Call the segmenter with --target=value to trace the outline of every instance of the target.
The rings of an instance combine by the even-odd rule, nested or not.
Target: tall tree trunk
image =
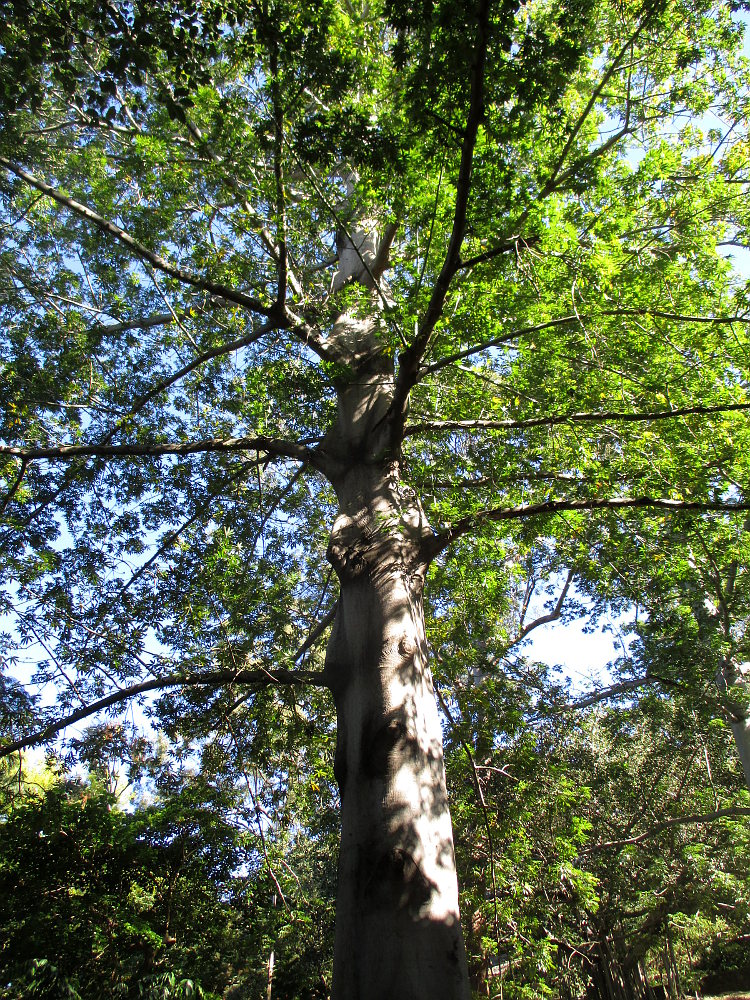
[[[335,488],[340,509],[332,530],[327,555],[339,579],[339,601],[326,656],[326,676],[336,704],[338,729],[335,771],[343,803],[332,1000],[467,1000],[470,995],[467,965],[459,916],[457,880],[443,760],[442,733],[428,662],[423,611],[423,585],[427,566],[425,542],[433,536],[416,496],[401,480],[397,442],[391,441],[388,415],[394,392],[394,360],[382,327],[385,291],[380,281],[395,228],[391,226],[379,242],[376,222],[361,217],[356,231],[338,238],[339,269],[332,284],[334,294],[351,281],[360,285],[360,312],[338,314],[325,342],[336,367],[338,417],[319,449],[320,467]],[[347,198],[356,179],[346,176]]]
[[[332,534],[328,555],[341,581],[339,603],[325,663],[339,718],[335,771],[342,799],[342,836],[339,864],[333,1000],[463,1000],[470,995],[460,921],[451,825],[445,782],[441,730],[427,658],[422,600],[424,569],[419,545],[426,526],[417,505],[399,488],[397,463],[354,467],[338,486],[341,510]]]

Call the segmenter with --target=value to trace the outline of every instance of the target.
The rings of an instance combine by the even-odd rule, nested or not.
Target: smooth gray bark
[[[342,834],[339,867],[333,997],[337,1000],[373,1000],[386,997],[401,1000],[468,998],[468,979],[460,924],[452,833],[443,762],[441,729],[427,660],[422,604],[423,569],[409,535],[415,526],[414,508],[400,508],[397,493],[386,484],[366,506],[351,514],[342,512],[334,529],[329,553],[341,583],[338,611],[328,649],[326,669],[337,707],[338,731],[335,771],[342,799]]]

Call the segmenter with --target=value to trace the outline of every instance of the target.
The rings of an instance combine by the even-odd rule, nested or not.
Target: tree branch
[[[492,348],[531,334],[571,323],[579,324],[603,317],[649,317],[673,321],[723,325],[735,323],[750,324],[750,315],[724,317],[687,315],[656,309],[640,308],[624,309],[602,310],[595,313],[574,313],[504,334],[438,360],[420,370],[418,374],[418,380],[436,372],[451,364]]]
[[[109,442],[122,425],[124,420],[133,416],[138,412],[153,398],[172,386],[176,382],[209,360],[224,355],[251,345],[276,327],[274,322],[265,323],[261,328],[231,342],[222,344],[201,353],[177,371],[161,380],[135,400],[126,414],[118,420],[113,428],[105,435],[100,443],[105,444]]]
[[[648,17],[644,17],[630,37],[626,40],[608,68],[601,76],[585,107],[571,131],[552,171],[540,194],[540,201],[555,189],[558,182],[559,173],[576,138],[606,86],[616,71],[620,68],[624,55],[631,49],[646,26],[648,21]]]
[[[121,598],[138,580],[146,574],[151,567],[176,540],[188,529],[205,515],[207,509],[220,495],[226,488],[246,476],[248,467],[252,467],[253,463],[242,462],[240,469],[221,483],[218,489],[210,493],[202,504],[197,505],[193,514],[185,520],[174,530],[168,533],[148,559],[137,568],[119,590],[117,598]],[[301,468],[295,473],[295,477],[300,474]]]
[[[468,270],[481,263],[488,262],[500,256],[515,250],[517,254],[519,250],[519,245],[524,249],[532,247],[540,241],[540,236],[536,235],[531,235],[526,238],[519,236],[511,237],[486,251],[469,258],[461,260],[460,266],[459,270]]]
[[[705,415],[726,412],[750,410],[750,402],[709,405],[699,405],[675,408],[670,410],[660,410],[636,412],[618,411],[578,412],[517,420],[492,420],[488,419],[466,420],[428,420],[409,425],[404,430],[404,436],[443,431],[484,429],[495,430],[527,429],[542,426],[552,426],[569,423],[636,422],[648,422],[676,418],[688,415]]]
[[[659,678],[650,675],[617,683],[601,690],[593,692],[564,706],[563,711],[577,711],[630,692],[646,685],[664,682]]]
[[[750,807],[727,807],[710,813],[700,814],[693,814],[673,818],[656,824],[644,833],[625,839],[595,844],[588,848],[584,853],[591,853],[602,850],[617,847],[621,847],[639,843],[656,835],[666,829],[681,825],[710,823],[723,818],[731,818],[745,816],[750,816]]]
[[[575,313],[538,324],[512,331],[438,360],[420,370],[417,377],[420,381],[426,376],[438,371],[456,362],[481,352],[516,340],[524,336],[566,324],[580,322],[580,316]]]
[[[116,224],[106,219],[88,207],[64,194],[12,161],[0,156],[0,165],[71,212],[88,221],[101,231],[113,237],[129,249],[139,258],[148,262],[155,268],[180,282],[207,292],[266,316],[273,316],[283,321],[279,315],[278,304],[267,306],[260,300],[230,287],[193,274],[173,264],[147,248]]]
[[[369,262],[356,236],[356,232],[348,230],[335,206],[326,195],[310,166],[298,157],[291,145],[289,149],[299,169],[309,181],[322,204],[332,217],[337,229],[345,238],[348,249],[353,250],[367,278],[367,282],[362,282],[367,287],[371,287],[377,294],[385,311],[392,305],[389,296],[381,285],[380,280],[388,264],[391,246],[398,230],[398,224],[390,223],[385,226],[381,238],[377,242],[374,257]],[[406,343],[403,332],[393,316],[388,316],[388,322],[394,328],[402,343]],[[331,291],[337,291],[346,284],[348,277],[336,288],[336,274]],[[340,249],[332,262],[342,262]],[[331,361],[336,359],[330,355],[326,355]]]
[[[25,475],[28,464],[28,459],[22,458],[18,472],[14,480],[11,484],[7,492],[0,502],[0,517],[4,513],[8,505],[16,495]]]
[[[115,334],[132,330],[144,330],[159,326],[171,325],[176,322],[175,315],[171,313],[158,313],[151,316],[109,324],[97,323],[92,329],[105,335]],[[178,319],[186,318],[190,313],[177,314]]]
[[[37,745],[48,740],[67,727],[132,698],[154,691],[177,687],[207,686],[216,687],[226,684],[254,684],[267,685],[273,683],[287,685],[303,683],[325,686],[322,672],[291,670],[275,668],[255,670],[223,670],[155,678],[119,690],[79,709],[62,718],[51,723],[35,733],[8,743],[0,744],[0,759],[22,749]]]
[[[334,620],[336,615],[338,602],[334,602],[332,607],[310,632],[297,651],[294,658],[295,662],[299,661],[304,655],[317,641]]]
[[[137,456],[154,457],[165,455],[184,455],[207,452],[226,452],[244,450],[263,452],[269,456],[289,458],[316,465],[316,452],[305,444],[260,436],[236,438],[214,438],[188,442],[169,442],[146,444],[135,443],[127,444],[115,444],[57,445],[35,448],[0,445],[0,454],[12,455],[28,462],[37,460],[68,461],[83,457],[93,457],[112,458]]]
[[[574,572],[571,568],[568,573],[565,582],[556,602],[554,609],[548,614],[538,617],[533,621],[522,627],[518,636],[508,648],[519,643],[529,635],[532,631],[541,626],[559,620],[562,614],[564,603],[574,578]]]
[[[533,504],[526,504],[515,507],[489,509],[461,518],[450,527],[439,532],[425,543],[425,558],[430,561],[459,537],[487,522],[496,522],[521,519],[534,516],[555,514],[565,511],[576,511],[646,509],[662,510],[675,513],[691,511],[708,512],[728,512],[750,511],[750,502],[729,503],[721,501],[699,501],[641,496],[614,498],[590,498],[575,500],[549,500]]]
[[[258,233],[266,249],[276,264],[278,269],[280,264],[279,251],[270,233],[243,192],[243,186],[237,177],[226,171],[227,166],[225,161],[219,156],[211,143],[207,142],[201,130],[187,113],[188,109],[183,105],[186,126],[196,142],[200,145],[202,152],[216,165],[222,167],[223,173],[223,178],[234,194],[239,197],[241,207],[248,217],[256,221],[258,225],[254,232]],[[290,267],[287,254],[286,268],[288,282],[294,292],[300,299],[304,298],[303,290]]]
[[[283,168],[283,144],[284,140],[283,123],[283,112],[279,82],[278,55],[278,40],[274,34],[272,42],[270,56],[271,86],[274,127],[274,173],[276,193],[276,220],[278,253],[277,266],[277,305],[283,310],[287,297],[288,279],[288,265],[286,197]]]
[[[406,412],[406,405],[409,393],[418,380],[419,365],[431,338],[434,329],[442,313],[446,297],[453,278],[461,266],[461,250],[466,230],[468,201],[471,185],[474,152],[479,128],[484,112],[484,75],[489,36],[489,0],[481,0],[479,9],[475,59],[472,68],[468,114],[463,140],[457,181],[453,223],[443,265],[433,287],[429,302],[413,343],[399,356],[399,368],[393,399],[389,413],[392,441],[400,443]]]
[[[471,767],[473,782],[479,805],[483,815],[487,841],[493,892],[494,922],[495,938],[498,943],[500,939],[499,926],[499,918],[497,901],[498,897],[495,867],[496,869],[494,841],[486,802],[479,777],[477,766],[471,748],[461,735],[455,720],[438,686],[434,685],[435,694],[443,712],[448,720],[453,731],[458,738]]]

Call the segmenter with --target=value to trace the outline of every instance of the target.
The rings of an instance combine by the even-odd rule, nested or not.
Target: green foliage
[[[40,794],[31,791],[11,808],[0,830],[2,901],[2,973],[7,997],[68,995],[77,997],[154,995],[157,977],[164,978],[164,996],[190,996],[185,985],[179,987],[171,969],[181,968],[204,982],[206,991],[197,980],[193,995],[212,995],[226,983],[231,957],[231,907],[222,901],[228,877],[207,860],[210,853],[219,852],[225,868],[232,863],[231,832],[208,828],[193,811],[190,824],[170,819],[164,806],[133,814],[113,808],[113,798],[94,783],[86,785],[72,779],[58,782]],[[189,850],[191,831],[200,828],[202,841]],[[217,945],[224,954],[219,963],[213,957]],[[169,976],[175,989],[165,990]]]
[[[497,992],[502,973],[503,995],[514,997],[582,995],[606,949],[613,969],[633,969],[640,961],[653,983],[664,978],[665,931],[669,926],[683,989],[698,989],[707,968],[700,955],[746,933],[750,919],[746,820],[742,816],[704,825],[679,821],[682,816],[711,815],[719,802],[749,800],[739,793],[726,728],[702,732],[690,707],[645,699],[636,707],[560,715],[559,706],[519,706],[519,689],[486,675],[481,684],[459,684],[446,746],[470,965],[476,981]],[[494,746],[486,738],[496,719]]]
[[[317,997],[328,973],[320,955],[321,943],[331,936],[335,869],[331,865],[331,819],[310,817],[305,838],[289,838],[256,811],[243,818],[236,797],[199,777],[171,772],[152,760],[152,793],[124,812],[95,780],[55,779],[46,788],[27,782],[21,794],[6,800],[0,832],[0,974],[4,997],[96,998],[103,995],[168,1000],[191,997],[250,996],[264,994],[269,951],[275,951],[276,972],[273,995],[284,998]],[[305,813],[304,795],[300,787],[294,793],[294,809],[300,820]],[[327,779],[320,774],[311,780],[311,797]]]

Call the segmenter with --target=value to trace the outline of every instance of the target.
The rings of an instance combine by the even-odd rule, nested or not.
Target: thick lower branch
[[[26,462],[44,460],[65,462],[88,457],[113,458],[126,457],[157,457],[167,455],[185,455],[208,452],[256,451],[270,458],[279,457],[289,458],[315,465],[316,452],[305,444],[260,436],[235,438],[214,438],[188,442],[169,442],[151,443],[66,445],[62,444],[36,448],[27,448],[16,446],[0,445],[0,453],[20,458]]]
[[[37,732],[11,742],[0,744],[0,759],[17,751],[45,742],[69,726],[91,717],[108,708],[144,694],[176,687],[193,687],[198,686],[217,687],[227,684],[248,684],[259,685],[280,684],[285,685],[302,684],[325,685],[322,673],[309,671],[280,669],[266,670],[226,670],[155,678],[114,692],[69,714],[61,719],[56,720]]]

